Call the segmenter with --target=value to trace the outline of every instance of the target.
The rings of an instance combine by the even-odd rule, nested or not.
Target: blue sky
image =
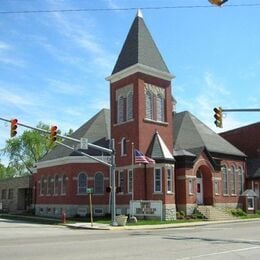
[[[100,11],[0,14],[0,116],[8,119],[17,118],[22,123],[34,126],[40,121],[50,125],[56,124],[63,133],[71,128],[75,130],[89,119],[102,108],[109,108],[109,84],[105,79],[111,73],[124,41],[137,11],[132,9],[124,11]],[[143,17],[170,71],[176,77],[172,82],[172,91],[177,102],[177,112],[188,110],[216,132],[224,131],[259,121],[259,113],[226,113],[224,120],[224,128],[220,130],[214,126],[213,109],[217,105],[226,108],[260,108],[260,50],[259,17],[260,5],[248,7],[233,7],[228,5],[251,4],[260,4],[260,0],[231,0],[222,8],[211,6],[207,0],[91,0],[0,0],[0,12],[9,11],[72,9],[117,8],[179,6],[205,6],[200,8],[142,9]],[[9,124],[0,121],[0,148],[4,147],[5,140],[9,138]],[[17,132],[21,133],[24,129],[19,127]]]

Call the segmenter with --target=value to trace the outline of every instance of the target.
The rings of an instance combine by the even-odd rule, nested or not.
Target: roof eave
[[[170,81],[174,78],[176,77],[170,73],[158,70],[142,64],[138,63],[129,67],[107,77],[106,80],[111,82],[112,83],[116,82],[122,79],[138,72],[139,72],[156,77],[162,79]]]

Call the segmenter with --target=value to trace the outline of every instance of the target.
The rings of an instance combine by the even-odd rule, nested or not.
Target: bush
[[[179,219],[184,219],[185,217],[185,212],[183,211],[179,211],[181,212],[176,212],[176,218]]]
[[[205,219],[205,216],[201,213],[195,208],[191,216],[193,219]]]
[[[237,217],[246,216],[247,216],[246,212],[245,212],[240,208],[236,208],[238,209],[232,209],[230,210],[232,215]]]

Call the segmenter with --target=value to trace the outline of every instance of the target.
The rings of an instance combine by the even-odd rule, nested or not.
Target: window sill
[[[154,192],[153,195],[163,195],[163,192]]]
[[[127,123],[135,121],[133,120],[135,119],[131,119],[121,122],[113,124],[114,127],[122,125]]]
[[[145,117],[143,121],[149,123],[155,123],[159,125],[167,126],[170,124],[168,122],[164,122],[151,119],[146,118]]]

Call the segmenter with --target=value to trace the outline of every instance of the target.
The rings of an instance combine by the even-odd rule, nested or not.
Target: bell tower
[[[139,10],[132,24],[117,60],[111,75],[107,79],[110,83],[111,125],[111,138],[115,139],[116,159],[116,165],[118,169],[129,169],[134,162],[133,149],[136,149],[155,160],[156,164],[152,166],[144,165],[134,165],[134,185],[135,199],[161,199],[165,202],[165,197],[154,196],[154,192],[155,182],[153,177],[157,162],[162,168],[166,165],[173,167],[174,164],[173,151],[172,109],[171,81],[173,77],[169,71],[147,27]],[[156,195],[165,190],[164,183],[165,179],[160,179],[162,186]],[[171,204],[174,204],[174,198],[171,196]]]

